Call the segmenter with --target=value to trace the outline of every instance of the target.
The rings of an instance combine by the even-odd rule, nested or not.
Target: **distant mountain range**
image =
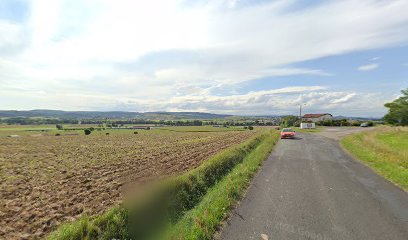
[[[279,115],[249,116],[238,116],[223,114],[218,114],[198,112],[143,112],[109,111],[70,111],[54,110],[41,109],[37,110],[20,111],[14,110],[0,110],[0,118],[17,118],[15,117],[32,118],[39,117],[46,118],[69,119],[133,119],[156,120],[169,120],[192,119],[223,119],[227,118],[231,119],[236,118],[279,118]],[[348,117],[346,116],[335,116],[334,119],[350,119],[366,121],[367,120],[382,120],[378,118]]]
[[[138,112],[112,111],[72,111],[50,110],[45,110],[41,109],[39,110],[18,111],[14,110],[0,110],[0,118],[10,118],[23,117],[25,118],[32,117],[54,118],[63,119],[131,119],[137,118],[142,119],[168,120],[187,119],[217,119],[230,117],[233,115],[217,114],[197,112],[146,112],[142,113]]]
[[[334,116],[334,119],[338,120],[343,119],[355,120],[359,120],[364,121],[373,120],[377,121],[382,120],[382,118],[366,117],[356,117],[340,116]]]

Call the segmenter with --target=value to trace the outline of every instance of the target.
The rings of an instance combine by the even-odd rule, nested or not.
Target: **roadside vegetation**
[[[343,126],[349,127],[353,126],[354,127],[358,127],[363,123],[370,127],[375,125],[377,124],[381,124],[384,122],[380,120],[373,121],[371,120],[345,119],[345,118],[343,119],[333,119],[321,121],[316,122],[316,127],[320,126],[322,127],[326,126],[345,127]],[[288,115],[283,117],[282,118],[280,126],[284,128],[287,127],[299,127],[300,125],[299,116]],[[306,131],[309,132],[314,132],[312,131]],[[304,122],[306,121],[301,121]]]
[[[364,123],[369,127],[371,127],[375,125],[375,122],[370,120],[368,121],[357,120],[339,119],[334,119],[332,120],[326,120],[317,122],[317,125],[322,126],[327,126],[342,127],[346,126],[347,127],[349,126],[358,127],[363,123]],[[376,123],[382,123],[382,121],[376,121]]]
[[[242,162],[237,165],[234,169],[212,188],[208,192],[197,206],[185,214],[176,225],[169,229],[166,238],[171,239],[212,239],[214,234],[220,225],[221,221],[227,217],[229,212],[233,207],[237,200],[242,197],[252,178],[262,163],[269,155],[273,147],[278,140],[278,134],[274,131],[270,137],[266,137],[261,144],[258,145],[256,149],[246,156]]]
[[[384,126],[382,127],[377,127],[375,130],[363,132],[347,136],[341,140],[342,145],[352,154],[372,168],[378,173],[408,191],[408,127],[388,127]]]
[[[230,148],[210,158],[197,168],[179,176],[168,179],[158,184],[149,191],[144,192],[142,197],[128,199],[124,204],[114,208],[103,214],[93,218],[85,217],[73,223],[63,225],[47,238],[52,239],[162,239],[210,239],[237,199],[242,195],[252,176],[262,162],[268,155],[276,142],[278,138],[277,132],[273,130],[266,130],[245,142]]]

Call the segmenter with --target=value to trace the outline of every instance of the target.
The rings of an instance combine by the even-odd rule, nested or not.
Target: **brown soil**
[[[18,138],[1,138],[0,143],[0,239],[38,239],[56,228],[60,223],[74,220],[83,214],[94,215],[102,212],[108,208],[122,202],[124,186],[129,183],[146,182],[160,177],[179,174],[196,167],[204,160],[217,152],[235,144],[239,143],[256,134],[256,131],[201,132],[141,131],[136,135],[132,133],[112,133],[108,135],[97,133],[86,136],[25,136]]]

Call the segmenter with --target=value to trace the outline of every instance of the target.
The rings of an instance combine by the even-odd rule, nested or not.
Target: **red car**
[[[293,129],[289,128],[286,128],[282,129],[282,130],[280,134],[281,139],[286,138],[295,138],[295,131]]]

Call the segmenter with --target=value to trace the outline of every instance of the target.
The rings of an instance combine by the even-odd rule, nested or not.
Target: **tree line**
[[[375,122],[371,121],[354,120],[346,119],[334,119],[330,120],[327,120],[316,122],[316,125],[323,126],[359,126],[363,123],[367,123],[368,126],[373,126]],[[282,117],[281,126],[284,127],[299,127],[300,125],[299,117],[297,116],[290,115],[288,116]]]
[[[216,121],[218,120],[155,120],[133,119],[126,120],[102,119],[65,119],[43,118],[15,117],[11,118],[6,118],[0,119],[0,124],[7,124],[30,125],[35,125],[50,124],[54,125],[69,124],[93,124],[101,126],[112,127],[121,127],[127,125],[149,124],[156,125],[179,126],[200,126],[209,125],[232,126],[251,126],[255,125],[260,126],[272,126],[277,124],[272,121],[248,120],[244,121],[240,121],[228,120],[229,121],[222,120]]]

